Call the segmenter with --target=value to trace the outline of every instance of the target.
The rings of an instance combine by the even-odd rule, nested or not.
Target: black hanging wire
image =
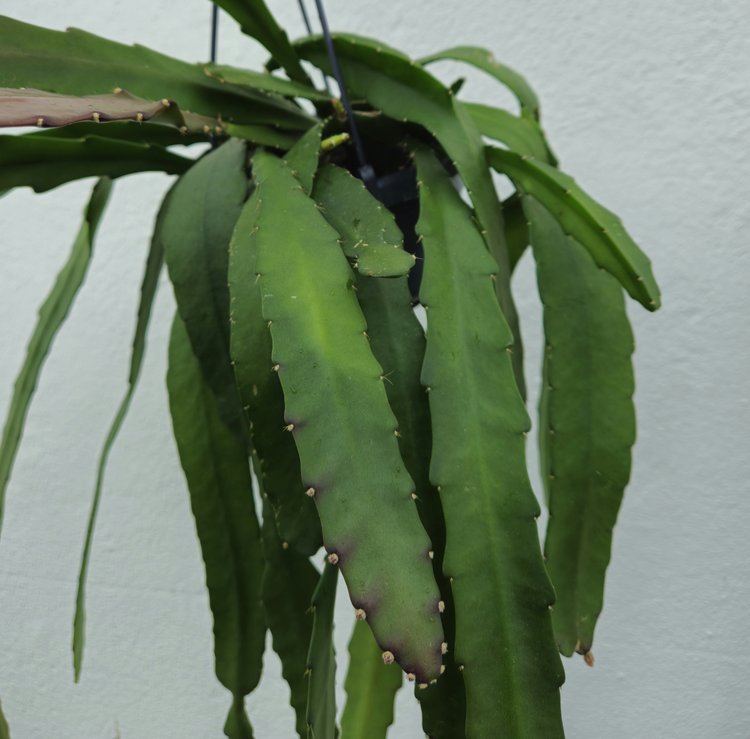
[[[368,188],[375,185],[375,172],[371,165],[367,163],[362,142],[355,121],[353,111],[348,95],[339,63],[336,54],[322,0],[315,0],[317,10],[332,70],[340,89],[341,101],[346,112],[359,166],[359,174]],[[300,7],[304,8],[301,0]]]
[[[312,27],[310,21],[304,2],[304,0],[298,0],[298,4],[303,20],[305,27],[309,36],[313,35]]]
[[[210,61],[212,64],[216,63],[217,57],[218,33],[218,12],[219,8],[216,4],[212,4],[211,23],[210,52]],[[218,144],[216,135],[213,130],[209,135],[209,140],[212,148],[216,148]]]
[[[210,53],[210,60],[212,64],[216,62],[217,56],[218,26],[218,6],[212,3],[211,28]]]
[[[304,0],[298,0],[298,4],[308,36],[313,36],[313,32],[310,20],[305,5]],[[331,92],[330,87],[326,75],[321,71],[322,82],[326,91],[330,96]]]

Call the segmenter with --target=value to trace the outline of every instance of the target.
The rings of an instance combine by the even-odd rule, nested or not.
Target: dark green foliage
[[[566,236],[554,218],[531,197],[525,197],[523,206],[529,222],[541,299],[544,305],[545,346],[539,434],[542,470],[550,512],[544,556],[558,598],[552,616],[560,652],[568,656],[575,650],[585,654],[591,647],[595,624],[602,607],[604,578],[610,556],[612,533],[625,486],[630,476],[631,448],[635,440],[634,383],[631,356],[634,346],[621,288],[611,276],[597,267],[583,246]]]
[[[384,665],[380,650],[365,622],[357,620],[349,645],[350,662],[345,682],[347,699],[341,722],[341,729],[344,737],[356,737],[360,739],[385,739],[388,728],[394,721],[394,697],[402,684],[403,676],[397,664]]]
[[[84,219],[66,263],[58,275],[50,292],[39,310],[39,316],[28,346],[24,362],[16,379],[0,445],[0,528],[3,520],[5,495],[12,468],[21,438],[27,413],[47,355],[57,334],[65,320],[84,280],[93,254],[94,239],[97,229],[110,195],[112,184],[109,179],[102,179],[95,186],[84,215]]]
[[[206,580],[214,623],[215,663],[217,677],[232,694],[233,702],[224,731],[230,739],[251,739],[252,730],[242,707],[243,697],[253,690],[260,679],[266,627],[261,598],[261,580],[263,569],[259,529],[253,503],[249,463],[244,445],[233,436],[220,419],[214,395],[206,383],[182,320],[176,315],[170,340],[167,382],[175,439],[190,493],[190,499],[206,571]]]
[[[203,131],[181,131],[179,127],[163,121],[153,119],[150,121],[141,123],[132,120],[101,123],[90,121],[69,124],[61,127],[49,128],[28,134],[23,138],[84,139],[95,137],[111,140],[164,146],[186,145],[209,142],[209,135]],[[189,166],[191,162],[185,162],[184,169]],[[271,129],[266,129],[272,134],[278,135]]]
[[[224,132],[228,135],[237,138],[242,139],[257,145],[277,149],[286,150],[292,147],[295,143],[295,139],[285,134],[272,129],[267,126],[244,124],[237,124],[225,122],[222,127]]]
[[[107,94],[119,87],[136,96],[151,100],[174,100],[182,109],[216,118],[231,118],[243,123],[268,124],[303,131],[310,125],[309,119],[301,110],[282,98],[219,82],[205,74],[202,66],[189,64],[140,46],[129,46],[108,40],[80,30],[53,31],[0,16],[0,87],[26,87],[73,95]]]
[[[259,41],[273,56],[289,75],[291,79],[300,82],[307,82],[308,78],[302,67],[296,54],[289,41],[286,33],[278,24],[270,12],[264,0],[217,0],[216,4],[223,8],[239,22],[243,32]]]
[[[549,155],[544,137],[538,125],[527,117],[517,117],[504,110],[484,105],[472,103],[463,103],[466,109],[483,136],[497,140],[522,155],[535,157],[541,160],[547,160]]]
[[[352,260],[352,266],[362,275],[382,277],[390,277],[406,275],[414,264],[415,258],[402,249],[402,235],[393,221],[385,217],[387,211],[366,189],[362,182],[343,169],[330,164],[322,166],[316,177],[313,196],[325,218],[339,233],[341,246],[346,256]]]
[[[8,725],[2,711],[2,707],[0,704],[0,739],[10,739],[10,733]]]
[[[516,98],[520,106],[521,119],[529,131],[534,131],[533,138],[541,138],[545,153],[539,158],[548,160],[553,166],[557,164],[555,157],[546,141],[540,125],[540,107],[537,95],[526,79],[514,69],[498,61],[492,52],[481,47],[465,46],[457,46],[418,60],[424,66],[436,61],[451,60],[465,63],[491,76],[510,90]],[[482,119],[487,121],[487,114],[494,109],[487,106],[479,106]],[[489,123],[493,129],[503,125],[501,120]],[[511,148],[522,153],[502,137],[498,138]],[[483,134],[494,138],[495,134],[482,130]],[[500,119],[506,117],[501,114]]]
[[[0,191],[23,186],[31,187],[37,192],[43,192],[75,179],[94,176],[106,176],[112,178],[143,171],[163,171],[169,174],[180,174],[189,168],[190,161],[163,148],[144,143],[110,139],[94,135],[77,138],[43,137],[33,134],[18,136],[0,136]]]
[[[503,202],[503,207],[506,243],[507,243],[511,271],[514,270],[523,255],[529,242],[527,221],[523,208],[522,198],[516,193]]]
[[[336,725],[335,679],[336,665],[333,641],[333,622],[338,570],[336,566],[327,562],[324,567],[323,573],[313,594],[311,607],[313,622],[307,658],[308,693],[306,713],[307,739],[336,739],[338,732]]]
[[[442,616],[447,638],[452,634],[452,602],[448,585],[441,570],[445,536],[445,527],[437,492],[429,482],[428,469],[431,440],[428,400],[419,382],[425,344],[424,332],[411,308],[411,297],[405,278],[385,280],[359,276],[356,282],[357,298],[364,315],[373,354],[382,368],[386,392],[399,427],[399,448],[405,465],[415,484],[417,510],[433,545],[432,557],[434,571],[446,609]],[[318,173],[313,194],[327,220],[338,230],[342,238],[342,248],[346,254],[356,245],[360,272],[363,259],[377,273],[385,272],[382,255],[387,256],[395,248],[395,254],[404,254],[400,249],[403,236],[390,213],[377,203],[360,182],[339,168],[326,165]],[[465,711],[461,678],[450,655],[444,659],[447,670],[435,686],[417,688],[417,696],[422,703],[424,729],[431,736],[461,736]],[[358,637],[357,648],[364,652],[363,637]],[[351,684],[360,686],[350,668]],[[341,725],[346,737],[346,722]]]
[[[442,635],[438,607],[439,597],[427,554],[432,545],[420,524],[412,496],[414,485],[401,461],[397,440],[397,423],[386,399],[383,371],[371,353],[363,319],[353,291],[353,276],[337,242],[337,237],[282,160],[260,152],[252,159],[259,203],[256,238],[258,253],[256,265],[262,294],[263,315],[269,323],[273,342],[273,359],[284,393],[287,428],[299,450],[304,484],[317,506],[329,559],[341,568],[354,606],[372,614],[368,620],[382,649],[425,682],[438,676]],[[369,441],[367,455],[356,460],[362,439]],[[268,203],[284,201],[284,210],[269,208]]]
[[[534,521],[540,512],[529,483],[524,462],[524,436],[530,425],[515,384],[507,348],[513,337],[493,297],[492,276],[497,270],[468,211],[433,154],[417,153],[421,211],[418,229],[425,246],[425,271],[421,297],[428,312],[429,331],[421,382],[429,389],[434,444],[429,477],[439,490],[448,528],[443,571],[451,578],[457,625],[455,645],[449,644],[463,670],[467,699],[466,731],[469,736],[505,735],[554,738],[562,735],[558,689],[564,678],[553,640],[549,611],[554,595],[543,567]]]
[[[448,89],[404,55],[369,39],[351,35],[337,34],[335,40],[337,53],[348,86],[390,117],[421,125],[435,137],[458,171],[471,198],[488,247],[501,267],[495,284],[501,305],[514,331],[515,341],[513,360],[518,384],[524,390],[522,349],[517,315],[510,290],[510,273],[506,248],[503,237],[501,211],[486,163],[481,136],[469,114],[460,103],[455,103]],[[297,45],[300,54],[322,68],[329,69],[322,40],[310,40]]]
[[[217,398],[220,416],[240,437],[245,433],[230,360],[229,294],[227,279],[230,238],[246,197],[248,185],[244,170],[246,153],[244,142],[232,140],[202,157],[179,181],[172,191],[161,229],[167,267],[174,288],[178,311],[186,327],[194,352],[200,363],[205,379]]]
[[[463,62],[475,67],[492,76],[511,90],[518,100],[522,110],[536,119],[539,117],[539,102],[536,94],[524,77],[515,70],[499,62],[489,50],[480,47],[466,46],[456,46],[419,59],[419,64],[426,65],[438,61],[450,60]]]
[[[109,455],[129,410],[141,370],[145,349],[147,331],[164,261],[164,246],[161,233],[165,214],[169,210],[171,197],[169,193],[165,198],[158,214],[144,271],[128,376],[128,387],[114,418],[102,448],[98,465],[95,487],[86,533],[78,582],[72,644],[74,669],[74,677],[77,683],[81,670],[85,638],[85,592],[88,568],[95,526]]]
[[[299,97],[315,101],[327,101],[329,96],[316,90],[308,85],[289,81],[266,72],[259,72],[223,65],[211,64],[206,66],[205,70],[208,75],[220,81],[248,88],[252,90],[262,90],[266,92],[273,93],[288,97]]]
[[[323,124],[322,122],[310,128],[306,134],[300,138],[294,146],[283,159],[293,174],[300,183],[305,193],[310,195],[319,161]]]
[[[290,703],[296,713],[296,729],[301,739],[305,739],[307,732],[306,720],[308,688],[307,665],[309,647],[313,624],[311,609],[313,595],[320,579],[320,574],[307,557],[289,548],[279,536],[273,512],[268,501],[264,498],[263,524],[262,535],[265,564],[262,582],[262,599],[268,626],[272,636],[274,650],[281,660],[283,677],[290,687]]]
[[[631,335],[622,288],[651,311],[661,301],[649,261],[613,215],[560,171],[541,126],[538,96],[523,77],[481,48],[459,45],[417,61],[372,39],[336,33],[334,43],[373,181],[360,166],[343,103],[313,86],[301,59],[330,75],[330,61],[321,37],[291,43],[262,0],[214,0],[271,53],[266,72],[180,61],[142,47],[121,45],[78,30],[52,31],[0,17],[0,125],[29,124],[45,129],[0,138],[0,192],[25,185],[41,192],[78,178],[158,171],[178,176],[161,206],[145,270],[126,392],[102,448],[79,578],[73,642],[76,679],[83,657],[86,576],[107,460],[134,393],[162,262],[166,261],[178,308],[170,341],[168,387],[173,425],[202,551],[213,620],[216,674],[233,696],[224,731],[232,739],[253,736],[243,699],[259,682],[267,627],[282,666],[300,739],[336,739],[334,611],[339,568],[356,618],[342,721],[344,739],[385,739],[403,674],[413,683],[429,739],[561,739],[560,689],[564,676],[558,653],[589,652],[602,601],[614,525],[628,478],[635,431]],[[13,396],[0,450],[0,510],[29,403],[46,354],[86,273],[94,234],[110,187],[108,178],[97,185],[71,256],[44,306]],[[511,287],[511,274],[531,244],[546,332],[538,440],[550,518],[542,557],[536,522],[540,510],[528,481],[525,448],[528,429],[521,338]],[[459,61],[492,76],[516,96],[520,112],[462,100],[463,78],[446,87],[424,67],[443,60]],[[256,473],[264,520],[258,527],[249,462]],[[514,190],[500,202],[492,170],[508,178]],[[323,546],[327,554],[322,576],[309,559]],[[204,144],[198,153],[176,154],[170,146]],[[422,301],[427,326],[412,308]],[[0,714],[0,739],[7,739],[7,727]]]
[[[383,368],[386,392],[400,428],[399,446],[404,463],[415,482],[417,508],[422,522],[433,544],[432,560],[435,575],[445,607],[442,617],[446,642],[453,642],[455,630],[452,594],[447,579],[441,571],[445,546],[445,522],[437,491],[429,480],[429,462],[432,442],[428,397],[419,380],[425,351],[425,335],[411,308],[411,298],[405,279],[384,280],[359,277],[357,281],[357,296],[366,319],[373,353]],[[435,739],[460,739],[465,717],[465,702],[462,677],[450,652],[444,656],[445,671],[436,684],[416,686],[416,695],[421,704],[425,732]]]
[[[285,430],[283,394],[277,373],[272,369],[271,335],[262,313],[261,294],[256,274],[257,245],[255,237],[258,212],[258,189],[245,205],[239,218],[230,244],[229,273],[231,340],[230,348],[237,388],[246,417],[256,462],[255,470],[268,500],[280,538],[298,552],[310,556],[321,546],[320,524],[312,500],[304,494],[298,454],[292,436]]]
[[[419,380],[425,345],[424,333],[411,307],[411,297],[404,278],[387,280],[359,277],[356,282],[357,297],[366,321],[372,352],[383,370],[383,380],[389,403],[398,421],[400,435],[398,441],[402,459],[415,484],[418,511],[433,543],[439,546],[445,536],[436,492],[429,483],[428,470],[431,437],[428,402]]]
[[[489,163],[499,171],[509,176],[523,193],[531,195],[549,210],[559,222],[564,231],[587,249],[597,264],[614,275],[632,297],[649,310],[656,310],[660,304],[659,289],[651,270],[650,261],[625,230],[619,218],[595,201],[580,188],[571,177],[542,162],[520,156],[513,152],[494,148],[488,150]]]
[[[442,563],[445,544],[445,525],[438,495],[429,478],[431,434],[428,400],[419,380],[425,349],[424,332],[411,307],[411,297],[405,278],[385,280],[359,276],[356,283],[358,300],[366,320],[372,351],[382,368],[388,400],[399,424],[399,446],[404,463],[415,484],[417,510],[433,545],[432,558],[435,575],[445,607],[442,617],[446,640],[452,641],[455,629],[452,598],[447,580],[442,573]],[[416,687],[416,694],[421,704],[425,732],[432,737],[460,737],[463,731],[465,710],[462,678],[450,653],[444,656],[445,672],[436,684]],[[356,219],[358,239],[371,246],[397,244],[402,236],[391,215],[383,207],[374,209],[371,203],[361,202],[364,187],[351,188],[352,201],[360,205],[358,210],[342,199],[335,201],[336,211],[345,225]],[[322,169],[316,182],[316,192],[326,169]],[[325,208],[324,213],[333,212],[333,208]]]

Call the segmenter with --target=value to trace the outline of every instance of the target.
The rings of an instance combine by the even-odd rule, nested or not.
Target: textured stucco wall
[[[548,0],[376,2],[326,1],[334,27],[376,35],[416,55],[459,42],[485,45],[526,74],[542,96],[546,129],[565,168],[618,214],[650,254],[664,293],[664,309],[653,316],[631,305],[636,330],[639,433],[633,477],[617,531],[605,609],[597,634],[595,670],[577,660],[568,663],[563,698],[568,735],[573,739],[748,739],[750,731],[746,685],[750,662],[746,615],[750,606],[750,492],[746,470],[750,425],[748,418],[750,231],[750,7],[741,0],[630,0],[580,0],[564,3]],[[170,431],[164,388],[165,344],[173,302],[167,284],[160,294],[141,387],[110,463],[89,580],[87,650],[82,682],[73,686],[69,644],[75,581],[98,448],[123,389],[141,267],[158,196],[168,183],[165,176],[145,175],[118,181],[88,282],[54,348],[33,406],[8,497],[0,549],[0,696],[15,739],[200,739],[219,736],[229,697],[212,674],[211,624],[197,543]],[[4,412],[37,308],[74,236],[90,183],[76,183],[42,196],[17,191],[0,200],[0,409]],[[55,28],[73,25],[126,42],[138,41],[188,60],[206,57],[209,7],[203,0],[3,1],[2,13]],[[247,702],[260,739],[287,739],[293,732],[278,664],[270,654],[267,680]],[[524,322],[533,400],[539,359],[539,312],[530,265],[526,260],[515,280]],[[258,65],[264,56],[224,18],[220,59]],[[402,690],[392,739],[421,737],[414,699]],[[270,4],[296,35],[302,30],[294,0],[275,0]],[[467,88],[475,99],[503,94],[487,79],[472,77]],[[344,655],[348,627],[338,629],[338,651]],[[350,609],[340,594],[342,624],[350,623]]]

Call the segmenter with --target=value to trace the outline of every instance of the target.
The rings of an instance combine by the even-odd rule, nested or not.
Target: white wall
[[[639,432],[633,479],[618,526],[605,606],[595,643],[596,668],[587,670],[580,659],[569,661],[562,700],[570,739],[748,739],[750,730],[746,683],[750,654],[747,627],[750,592],[748,417],[750,230],[750,7],[741,0],[580,0],[566,3],[549,0],[423,0],[419,2],[327,0],[334,27],[380,36],[415,55],[460,42],[485,45],[526,74],[542,97],[546,129],[565,169],[614,210],[651,255],[664,292],[664,309],[653,316],[631,305],[637,338]],[[168,182],[161,174],[121,179],[103,226],[90,276],[45,368],[10,486],[0,548],[0,697],[15,739],[201,739],[218,736],[229,701],[212,674],[211,624],[197,543],[171,435],[164,390],[165,344],[173,302],[167,284],[159,297],[141,389],[111,460],[95,543],[88,592],[88,639],[82,683],[73,685],[69,644],[77,569],[98,448],[124,388],[140,271],[158,197]],[[0,200],[0,316],[0,411],[4,412],[36,311],[74,236],[90,182],[71,184],[43,196],[17,191]],[[3,14],[55,28],[73,25],[126,42],[138,41],[189,60],[207,57],[209,5],[200,0],[3,1]],[[294,733],[276,659],[268,656],[268,679],[248,701],[260,739],[286,739]],[[517,278],[533,388],[539,360],[539,315],[531,266],[525,261]],[[258,65],[264,56],[224,18],[221,37],[221,60]],[[391,739],[421,736],[413,698],[403,690]],[[272,7],[296,35],[302,30],[294,0],[274,0]],[[490,80],[476,77],[466,89],[476,98],[503,95]],[[342,593],[341,623],[350,624],[350,610]],[[348,628],[339,628],[339,651],[344,654]]]

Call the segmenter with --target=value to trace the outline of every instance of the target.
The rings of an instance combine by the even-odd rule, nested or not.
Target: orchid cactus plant
[[[73,657],[76,679],[83,667],[86,577],[105,464],[137,385],[159,273],[166,266],[177,304],[169,346],[168,394],[175,438],[200,541],[213,620],[216,676],[232,695],[224,732],[232,739],[253,736],[243,699],[259,684],[267,630],[281,661],[299,737],[383,739],[393,718],[393,697],[405,681],[413,683],[425,733],[433,739],[554,739],[564,735],[560,709],[561,657],[578,652],[590,660],[617,514],[629,476],[634,437],[632,334],[625,309],[626,294],[652,312],[660,303],[649,261],[615,216],[561,171],[542,128],[538,98],[523,77],[482,49],[461,45],[417,61],[373,39],[334,33],[335,70],[323,37],[311,36],[292,43],[261,0],[215,0],[271,54],[264,71],[179,61],[143,47],[122,45],[78,30],[59,32],[0,17],[0,125],[38,129],[0,136],[0,191],[29,186],[39,193],[79,178],[97,177],[78,237],[43,306],[13,393],[0,448],[0,513],[25,417],[46,356],[84,280],[115,178],[156,170],[176,176],[160,207],[144,272],[127,389],[103,446],[75,602]],[[540,508],[529,481],[525,450],[530,423],[525,401],[521,331],[511,288],[512,271],[527,248],[535,261],[545,337],[538,433],[548,524],[542,548],[536,531]],[[429,71],[441,59],[477,67],[514,93],[515,111],[463,100],[459,83],[447,87]],[[337,585],[345,589],[354,624],[343,712],[337,717],[332,633]],[[508,177],[514,194],[499,198],[492,172]],[[331,93],[313,67],[344,84]]]

